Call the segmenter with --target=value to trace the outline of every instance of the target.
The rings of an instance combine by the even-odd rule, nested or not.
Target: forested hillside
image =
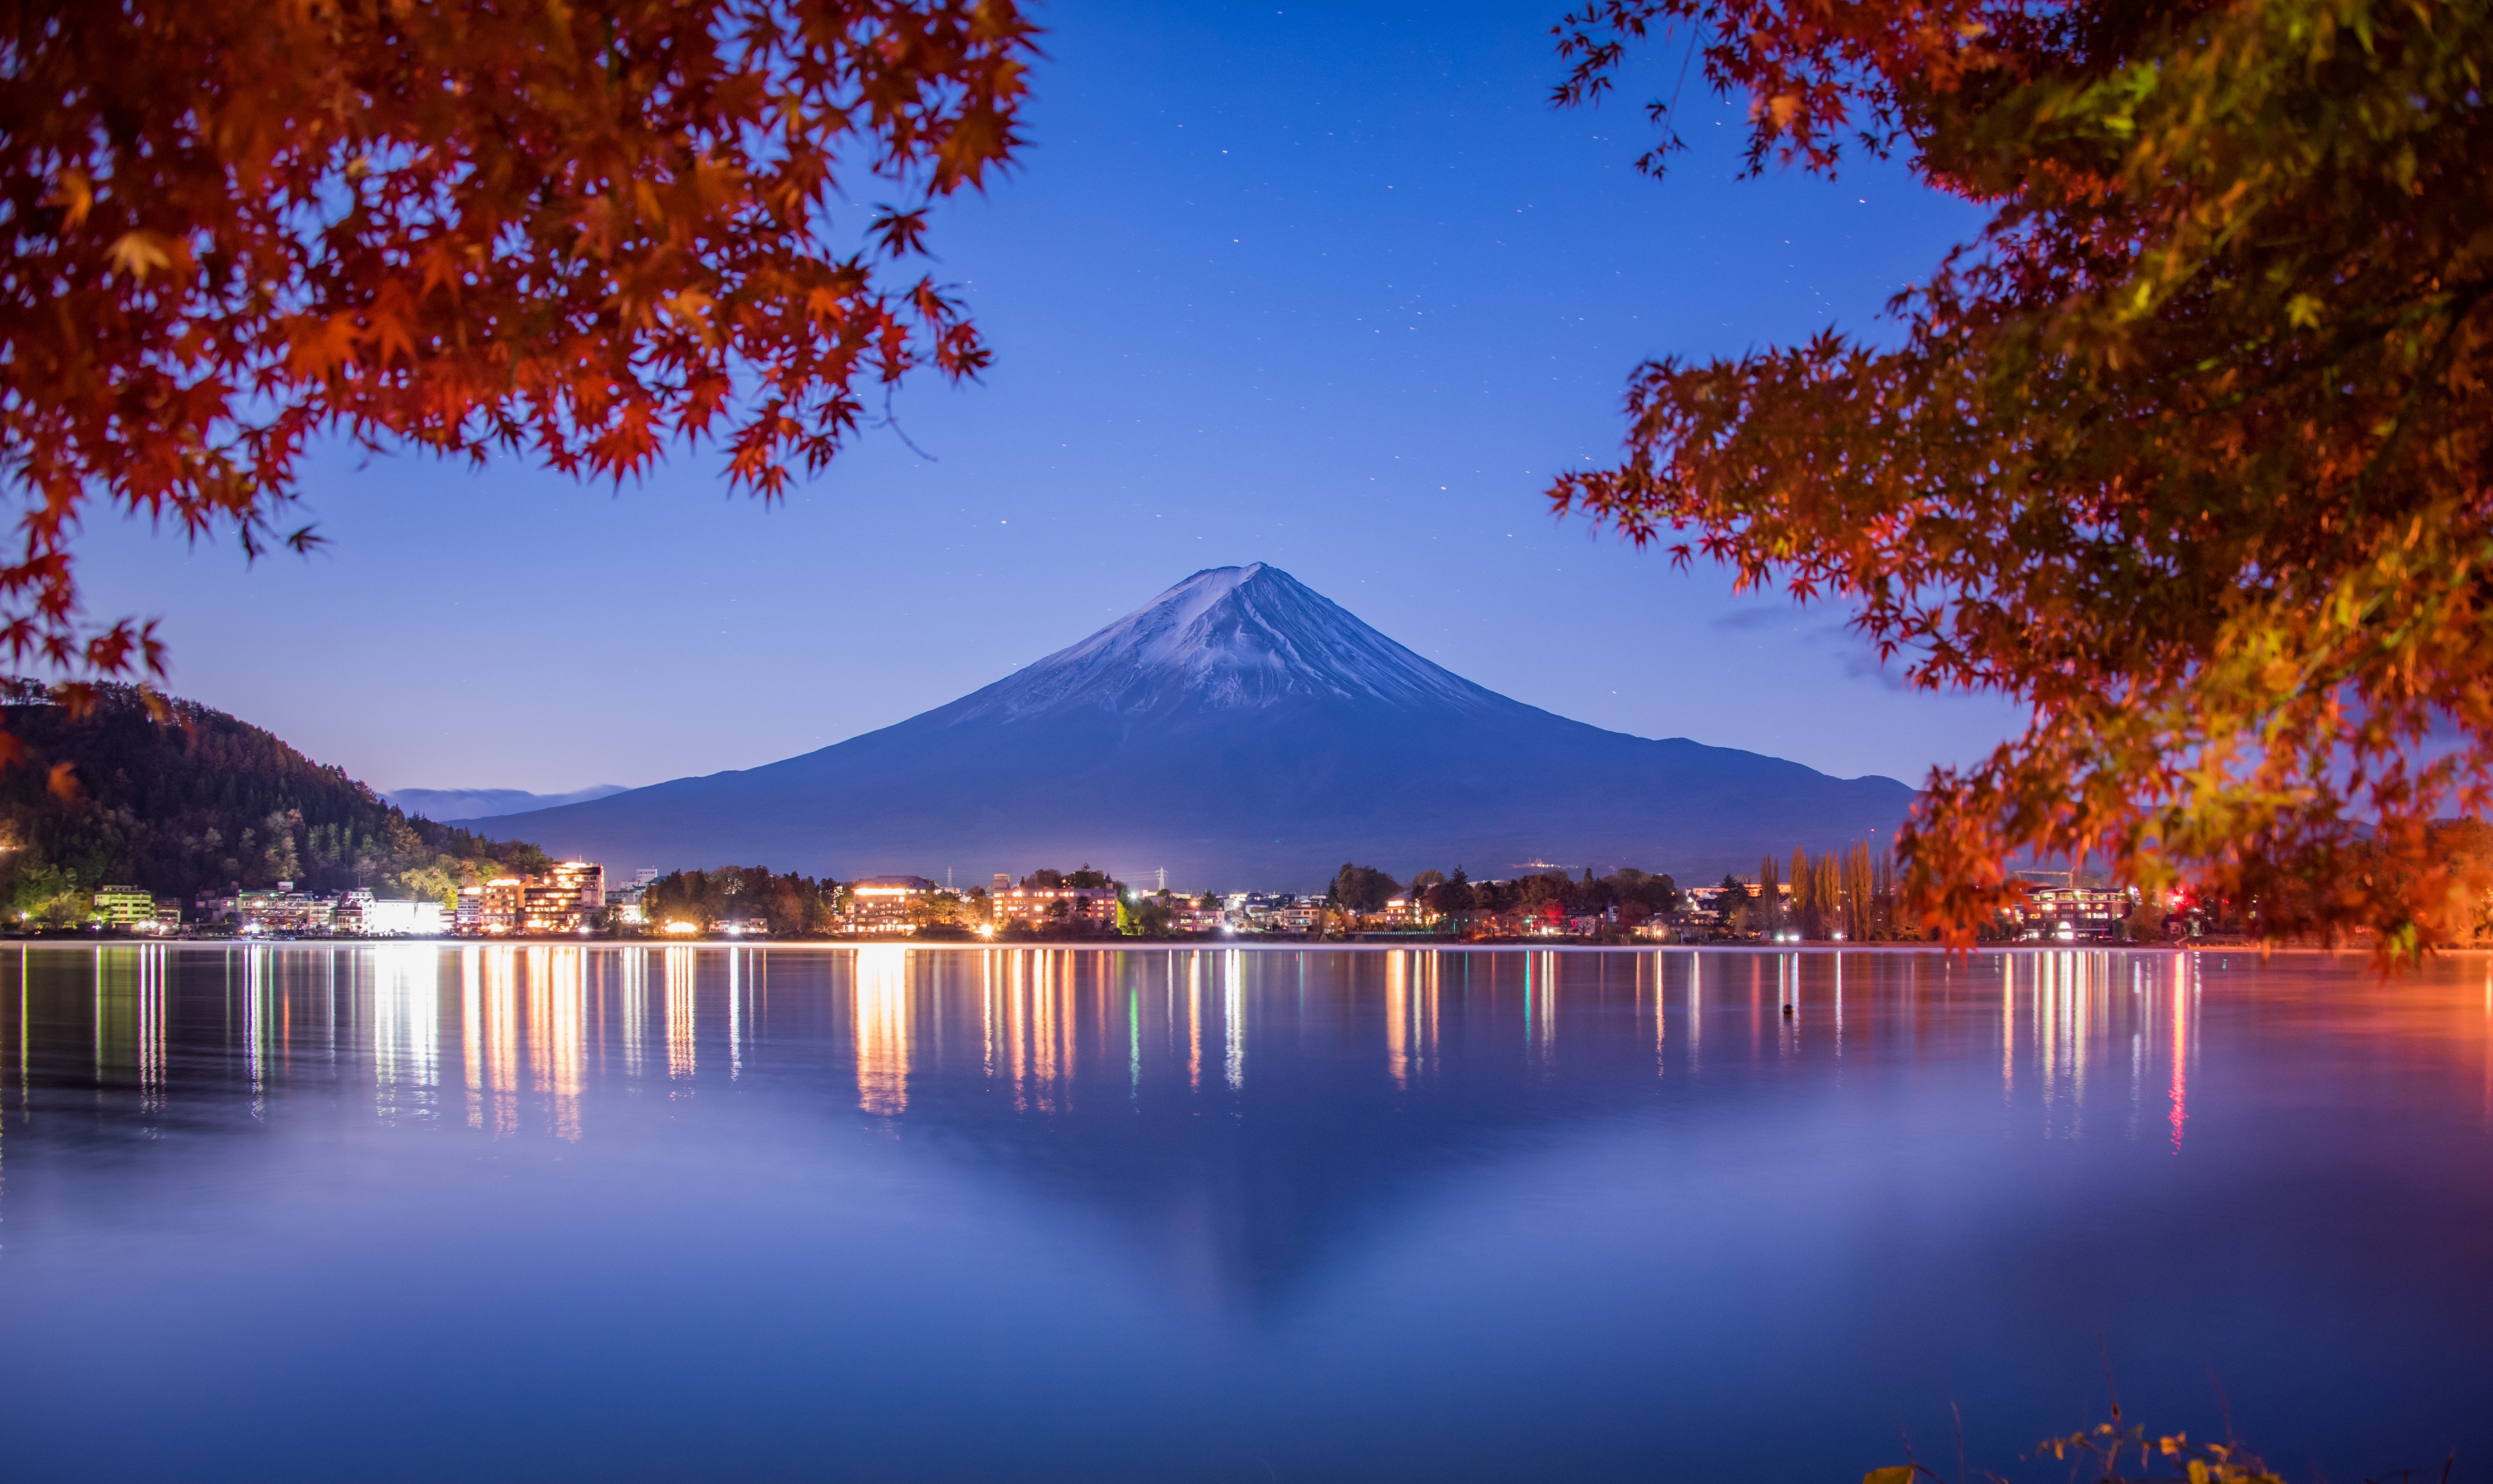
[[[208,886],[269,887],[284,879],[315,891],[366,886],[382,895],[445,900],[466,880],[509,870],[541,870],[546,857],[532,846],[502,843],[406,815],[336,767],[315,763],[272,734],[207,706],[176,699],[163,701],[156,715],[135,687],[93,686],[94,705],[75,717],[35,681],[0,679],[0,727],[18,748],[16,761],[0,769],[0,897],[11,919],[84,914],[86,893],[102,882],[127,882],[184,899]]]

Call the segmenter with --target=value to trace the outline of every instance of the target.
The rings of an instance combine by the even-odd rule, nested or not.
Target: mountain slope
[[[1888,778],[1839,780],[1762,755],[1606,731],[1506,698],[1422,659],[1274,567],[1258,565],[1199,572],[1126,618],[984,689],[888,727],[765,767],[675,781],[582,804],[499,817],[496,825],[618,868],[746,862],[841,876],[953,870],[965,879],[1086,860],[1135,878],[1163,866],[1180,885],[1312,888],[1351,857],[1405,874],[1429,865],[1498,876],[1526,862],[1637,866],[1692,878],[1755,868],[1760,853],[1889,837],[1912,791]]]
[[[0,900],[11,914],[84,916],[87,891],[108,881],[184,897],[205,887],[266,887],[286,879],[318,891],[366,885],[386,893],[438,897],[471,876],[543,863],[533,846],[503,845],[405,814],[334,766],[315,763],[272,734],[205,705],[168,698],[158,715],[133,686],[98,685],[86,715],[74,716],[38,682],[0,678],[0,727],[20,749],[19,760],[0,770]]]

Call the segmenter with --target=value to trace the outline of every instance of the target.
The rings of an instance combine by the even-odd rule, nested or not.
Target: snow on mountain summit
[[[1400,706],[1456,706],[1471,711],[1514,704],[1407,650],[1277,567],[1260,563],[1199,571],[1127,616],[946,708],[952,722],[983,717],[1010,720],[1078,708],[1132,714],[1187,709],[1262,708],[1293,699],[1366,701]]]
[[[1796,763],[1680,738],[1648,739],[1594,727],[1494,694],[1424,660],[1270,565],[1200,571],[1131,614],[982,690],[872,731],[765,766],[694,777],[495,822],[549,848],[585,859],[768,863],[845,876],[968,867],[974,876],[1087,860],[1132,874],[1166,866],[1186,886],[1308,890],[1352,857],[1405,871],[1464,864],[1486,872],[1536,861],[1628,864],[1710,880],[1771,850],[1826,848],[1893,832],[1911,807],[1912,789],[1890,779],[1832,780]]]

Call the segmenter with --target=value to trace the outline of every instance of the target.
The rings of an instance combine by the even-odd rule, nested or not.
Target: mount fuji
[[[1407,876],[1427,866],[1490,878],[1548,864],[1667,871],[1686,883],[1755,868],[1761,854],[1891,839],[1914,790],[1883,776],[1843,780],[1756,753],[1610,732],[1510,699],[1426,661],[1275,567],[1261,564],[1200,571],[1127,617],[979,691],[885,728],[770,765],[664,783],[582,803],[493,817],[493,835],[533,841],[558,856],[603,860],[612,869],[757,864],[840,877],[905,872],[980,881],[987,874],[1093,863],[1131,882],[1164,867],[1171,883],[1196,889],[1313,889],[1347,858]]]

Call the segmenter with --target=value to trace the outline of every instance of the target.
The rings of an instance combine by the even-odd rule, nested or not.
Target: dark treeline
[[[1102,872],[1086,864],[1069,873],[1043,867],[1022,877],[1019,884],[1022,888],[1042,890],[1076,889],[1106,889],[1121,886]]]
[[[1421,915],[1440,920],[1459,932],[1485,918],[1522,917],[1549,921],[1616,917],[1621,924],[1632,925],[1679,909],[1682,900],[1672,877],[1625,867],[1598,878],[1586,867],[1579,877],[1555,870],[1505,880],[1472,881],[1459,865],[1451,876],[1433,869],[1421,871],[1406,887],[1377,868],[1344,862],[1327,891],[1328,905],[1346,914],[1368,914],[1382,910],[1390,900],[1408,896]]]
[[[758,866],[680,871],[657,878],[645,889],[641,902],[646,920],[655,926],[686,921],[705,931],[725,920],[762,918],[772,935],[818,935],[831,931],[840,906],[838,882],[793,874],[779,875]]]
[[[1459,866],[1451,877],[1424,871],[1413,885],[1429,913],[1446,918],[1459,928],[1479,917],[1518,917],[1551,924],[1585,918],[1608,918],[1614,909],[1619,923],[1630,927],[1679,908],[1681,898],[1672,877],[1625,867],[1598,878],[1587,866],[1578,877],[1562,871],[1547,871],[1506,880],[1472,882]]]
[[[315,763],[270,733],[193,701],[149,697],[132,686],[87,687],[88,704],[75,716],[38,682],[0,678],[0,727],[19,749],[15,762],[0,769],[0,896],[12,920],[76,920],[86,915],[87,894],[100,884],[129,884],[184,900],[211,888],[267,888],[290,879],[301,889],[329,892],[355,888],[449,903],[461,884],[496,875],[544,870],[547,857],[532,845],[499,842],[404,814],[338,768]]]
[[[1388,902],[1402,895],[1404,888],[1389,875],[1371,866],[1358,866],[1345,861],[1329,886],[1326,896],[1328,905],[1337,910],[1352,912],[1375,912],[1383,909]]]

